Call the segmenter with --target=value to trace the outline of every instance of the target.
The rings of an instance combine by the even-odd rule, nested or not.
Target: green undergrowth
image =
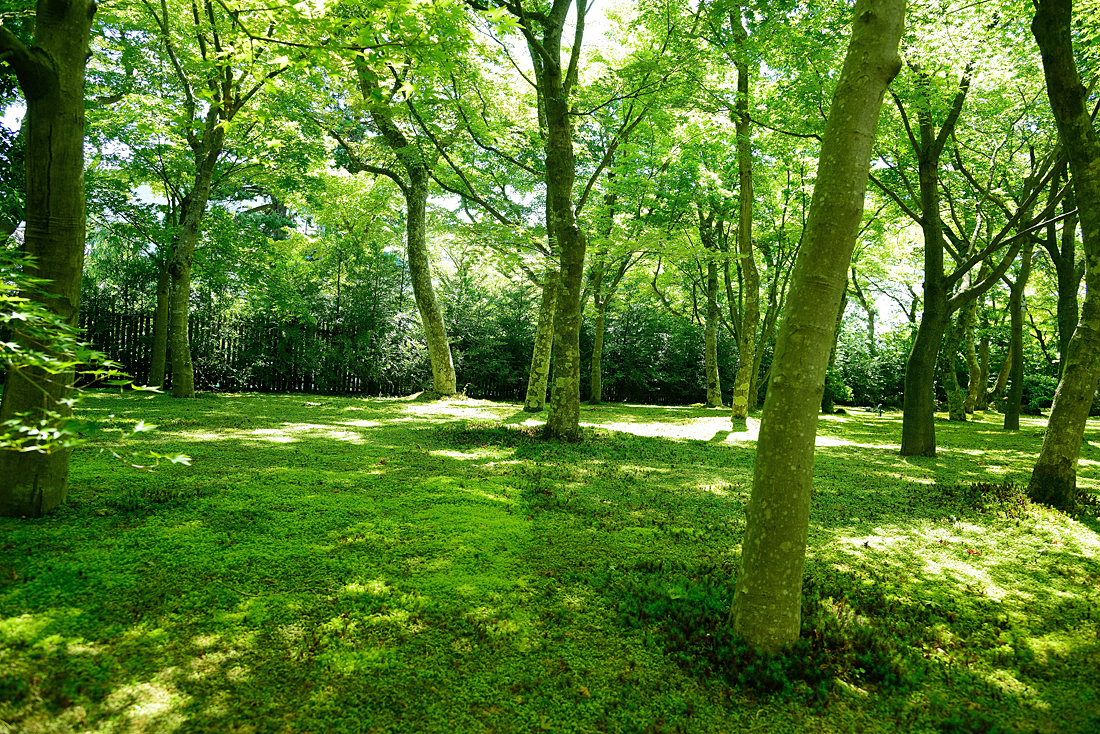
[[[863,412],[821,417],[799,643],[782,655],[762,656],[732,635],[729,609],[751,481],[756,419],[731,427],[726,410],[618,405],[582,408],[583,442],[564,444],[540,439],[540,420],[517,405],[465,399],[359,399],[293,395],[205,395],[191,402],[137,394],[92,393],[81,410],[109,424],[144,420],[160,428],[138,438],[156,452],[192,455],[194,466],[144,471],[124,466],[95,444],[74,455],[67,505],[41,520],[0,519],[0,731],[43,732],[1074,732],[1100,731],[1100,570],[1095,497],[1100,425],[1089,422],[1079,475],[1087,497],[1074,517],[1029,504],[1022,488],[1041,441],[1042,420],[1025,418],[1022,431],[1005,433],[993,413],[961,425],[938,421],[939,457],[899,457],[900,415]]]

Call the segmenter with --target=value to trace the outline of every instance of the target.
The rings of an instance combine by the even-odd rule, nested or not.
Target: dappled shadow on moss
[[[606,579],[603,588],[613,602],[623,625],[652,633],[670,657],[691,673],[703,679],[719,677],[731,685],[771,695],[805,695],[824,701],[840,681],[856,686],[885,685],[893,690],[906,689],[919,682],[923,671],[911,669],[905,660],[903,646],[928,620],[907,618],[903,636],[896,629],[884,630],[881,625],[896,609],[886,608],[885,597],[856,593],[856,586],[823,569],[809,570],[803,587],[801,636],[792,648],[777,654],[760,653],[734,634],[728,608],[736,585],[734,569],[729,565],[698,565],[644,562]],[[864,607],[877,606],[875,622],[867,618]]]

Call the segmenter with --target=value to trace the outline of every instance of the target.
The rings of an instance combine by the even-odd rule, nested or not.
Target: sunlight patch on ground
[[[342,593],[359,596],[369,594],[377,596],[393,590],[380,577],[364,583],[354,582],[344,586]]]
[[[617,421],[611,422],[581,422],[582,427],[601,427],[609,430],[623,432],[644,437],[689,440],[698,440],[709,441],[719,433],[729,432],[730,420],[727,414],[723,416],[695,418],[682,423],[675,424],[652,422],[641,423]],[[755,432],[751,438],[755,440]]]
[[[830,436],[817,435],[815,443],[816,446],[829,446],[838,447],[842,446],[864,448],[900,451],[900,444],[875,444],[861,443]]]
[[[128,722],[127,732],[173,732],[185,723],[186,718],[177,710],[190,698],[162,683],[136,683],[121,687],[109,695],[104,703],[104,709],[122,714]]]
[[[445,457],[460,460],[475,460],[498,457],[500,453],[498,450],[487,448],[483,450],[471,452],[465,452],[453,450],[442,450],[444,449],[432,450],[427,452],[430,456]]]
[[[709,484],[696,486],[698,490],[708,492],[720,496],[727,496],[733,488],[733,485],[726,482],[722,482],[715,484]]]
[[[178,435],[183,438],[199,441],[232,440],[245,440],[250,439],[279,444],[294,443],[305,438],[322,438],[353,443],[362,443],[363,439],[360,433],[324,424],[302,423],[287,423],[279,428],[265,428],[242,431],[228,429],[218,433],[182,432]],[[361,428],[381,425],[375,422],[364,421],[341,424],[352,425],[362,424]]]
[[[487,401],[469,400],[458,400],[451,402],[446,401],[422,403],[415,403],[404,406],[404,412],[418,418],[428,418],[440,416],[460,417],[471,420],[484,420],[493,421],[500,420],[508,414],[513,408],[509,405],[504,405]]]

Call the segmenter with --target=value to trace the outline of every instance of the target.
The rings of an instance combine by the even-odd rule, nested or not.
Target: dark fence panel
[[[287,392],[366,395],[384,397],[404,396],[424,389],[431,383],[408,377],[388,376],[380,366],[367,364],[356,347],[357,340],[369,339],[369,335],[344,333],[340,328],[324,324],[278,322],[266,317],[243,319],[198,313],[190,316],[189,333],[197,389],[220,391]],[[151,314],[119,313],[92,303],[81,309],[80,322],[88,341],[118,363],[141,384],[148,380],[153,340],[153,318]],[[702,390],[689,394],[665,384],[640,385],[612,381],[603,383],[603,401],[648,404],[683,404],[703,401]],[[458,389],[475,398],[522,402],[526,396],[527,376],[508,375],[497,379],[464,380],[461,372],[458,376]],[[587,383],[582,385],[582,401],[589,398]],[[169,355],[167,386],[171,386],[171,360]]]

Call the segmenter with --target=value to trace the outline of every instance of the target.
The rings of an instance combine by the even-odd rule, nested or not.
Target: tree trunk
[[[963,331],[963,352],[968,372],[968,382],[966,395],[964,403],[964,412],[973,413],[976,408],[978,400],[985,390],[982,367],[977,354],[975,336],[978,301],[975,300],[960,309],[959,318]]]
[[[535,338],[528,385],[523,411],[532,412],[540,412],[546,408],[547,385],[551,359],[554,330],[554,316],[559,285],[559,273],[554,267],[547,267],[542,288],[539,317]]]
[[[948,317],[945,293],[939,292],[935,287],[929,288],[926,281],[925,304],[917,334],[907,361],[905,377],[901,456],[935,456],[936,446],[934,419],[935,398],[934,389],[934,378],[939,350]]]
[[[1078,322],[1079,312],[1078,291],[1084,272],[1076,266],[1076,239],[1077,215],[1071,215],[1064,219],[1059,247],[1057,247],[1054,232],[1050,232],[1044,243],[1056,268],[1058,288],[1056,315],[1058,326],[1059,364],[1059,377],[1063,370],[1070,340]],[[1073,212],[1077,207],[1072,188],[1067,193],[1063,203],[1063,213]]]
[[[71,327],[77,325],[85,239],[84,154],[84,70],[89,48],[89,29],[96,5],[88,0],[38,0],[34,46],[28,49],[7,29],[0,25],[0,55],[14,70],[26,101],[26,221],[24,251],[36,259],[28,274],[47,281],[40,287],[45,306]],[[39,517],[61,504],[66,497],[70,450],[64,449],[49,453],[0,451],[0,515]],[[10,420],[22,413],[31,413],[31,420],[45,419],[54,427],[72,414],[65,400],[72,389],[73,373],[50,376],[39,372],[9,370],[0,408],[0,421]],[[46,350],[50,346],[20,341],[21,348]]]
[[[745,47],[747,32],[743,25],[742,12],[739,7],[737,20],[731,23],[738,46],[737,78],[736,125],[739,183],[738,249],[740,258],[738,263],[742,272],[742,289],[743,309],[738,342],[738,369],[735,377],[731,403],[731,420],[741,422],[746,420],[750,407],[749,393],[755,383],[755,347],[760,318],[759,275],[753,252],[752,225],[754,194],[752,171],[751,125],[749,113],[749,81]]]
[[[948,136],[952,133],[969,89],[969,69],[963,76],[951,110],[937,134],[933,125],[930,97],[924,94],[918,104],[919,145],[913,143],[918,159],[918,179],[920,194],[921,225],[924,243],[924,295],[921,322],[906,365],[901,456],[936,456],[936,446],[934,418],[935,397],[934,384],[937,359],[950,314],[948,281],[944,269],[944,232],[941,217],[939,176],[941,155]],[[926,74],[918,79],[925,85],[932,83]]]
[[[1024,292],[1030,272],[1033,244],[1030,240],[1025,244],[1022,256],[1021,269],[1015,282],[1011,285],[1009,302],[1012,358],[1011,363],[1009,388],[1004,411],[1004,430],[1019,430],[1019,422],[1023,392],[1024,360],[1023,337],[1024,324],[1023,305]]]
[[[847,288],[845,284],[845,289],[842,294],[840,305],[837,312],[834,330],[834,339],[829,353],[829,357],[826,369],[826,380],[821,403],[821,412],[830,415],[835,413],[835,402],[836,396],[829,383],[829,374],[834,370],[837,347],[837,337],[839,333],[847,305]]]
[[[816,429],[828,358],[835,336],[836,317],[862,214],[875,130],[886,86],[901,67],[897,51],[904,15],[904,0],[859,0],[854,9],[854,29],[837,85],[823,138],[818,171],[803,244],[794,267],[791,291],[776,344],[771,382],[763,411],[740,568],[731,609],[736,632],[757,648],[776,650],[792,644],[799,636],[802,578],[806,550]]]
[[[168,332],[170,309],[171,277],[167,262],[163,262],[159,265],[156,292],[156,302],[154,316],[152,352],[148,385],[160,388],[164,387],[168,347]]]
[[[553,382],[544,436],[571,441],[579,439],[581,353],[580,348],[581,304],[586,246],[586,238],[575,220],[573,197],[575,169],[572,129],[569,107],[569,89],[573,80],[567,80],[561,64],[561,36],[570,2],[556,2],[546,22],[542,48],[551,63],[543,63],[538,81],[544,101],[547,134],[545,148],[548,233],[559,250],[560,282],[556,308],[553,353]],[[574,55],[581,51],[578,44],[571,50]]]
[[[1007,387],[1012,365],[1013,346],[1010,339],[1005,355],[998,372],[998,375],[993,388],[986,396],[987,401],[1000,401],[1004,396],[1005,387]]]
[[[1100,141],[1086,105],[1086,92],[1080,81],[1074,59],[1070,26],[1072,19],[1072,0],[1039,0],[1032,30],[1040,47],[1049,97],[1069,162],[1079,214],[1086,265],[1086,295],[1079,322],[1068,345],[1063,373],[1057,389],[1041,451],[1030,480],[1028,492],[1032,500],[1058,507],[1069,507],[1075,504],[1077,496],[1076,473],[1084,427],[1100,375]]]
[[[718,272],[717,265],[711,256],[707,263],[707,311],[705,325],[705,367],[707,387],[706,407],[710,408],[719,407],[723,405],[718,363],[717,339],[719,314],[718,297]]]
[[[598,308],[593,337],[593,351],[591,367],[591,391],[589,405],[599,405],[602,401],[602,372],[601,367],[605,328],[605,308]]]
[[[453,395],[456,391],[456,377],[448,337],[440,308],[436,299],[432,282],[426,232],[426,210],[429,178],[426,172],[409,166],[410,181],[406,190],[407,220],[406,236],[407,257],[414,297],[418,307],[427,343],[433,378],[433,391],[443,395]]]
[[[962,313],[946,331],[940,355],[939,366],[942,382],[947,396],[950,421],[966,422],[965,399],[965,394],[958,381],[956,369],[956,356],[963,339],[965,326],[962,322]]]
[[[208,121],[207,132],[195,154],[195,177],[192,189],[183,200],[180,226],[176,234],[174,249],[167,265],[171,276],[169,339],[172,362],[172,396],[179,398],[195,398],[195,385],[193,365],[189,344],[188,327],[190,308],[190,291],[194,252],[201,230],[201,226],[211,191],[215,167],[224,147],[225,126]]]
[[[989,338],[988,334],[984,334],[979,343],[979,354],[978,354],[980,370],[979,375],[978,396],[975,402],[975,410],[987,411],[988,407],[989,395],[986,389],[989,377]]]

